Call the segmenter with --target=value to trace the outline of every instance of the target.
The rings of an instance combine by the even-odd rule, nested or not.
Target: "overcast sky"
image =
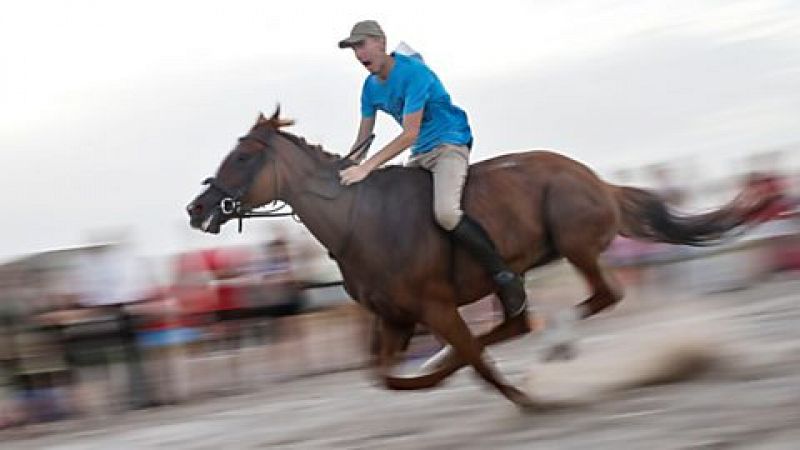
[[[0,257],[83,243],[89,230],[128,225],[147,252],[169,252],[184,247],[253,239],[259,228],[240,238],[231,225],[220,238],[189,231],[183,208],[260,111],[270,112],[278,101],[297,124],[293,131],[338,153],[350,146],[357,127],[359,89],[366,73],[349,51],[335,47],[358,19],[378,19],[387,33],[390,48],[402,40],[419,50],[444,82],[455,101],[467,111],[476,137],[475,160],[506,152],[537,148],[555,148],[609,175],[613,169],[681,158],[696,161],[702,175],[714,175],[736,167],[748,152],[797,147],[800,135],[800,4],[795,1],[596,1],[494,1],[468,7],[466,2],[150,1],[4,1],[0,11],[0,188],[4,194]],[[384,115],[377,128],[379,144],[389,141],[399,129]]]

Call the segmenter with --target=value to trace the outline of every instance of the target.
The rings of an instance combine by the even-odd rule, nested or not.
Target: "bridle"
[[[215,177],[208,177],[201,183],[218,192],[223,196],[217,206],[223,217],[238,219],[238,230],[241,234],[243,227],[243,219],[255,217],[270,217],[270,218],[291,216],[299,223],[297,215],[292,211],[282,211],[289,206],[284,202],[277,200],[270,203],[266,210],[256,211],[243,205],[242,200],[255,182],[256,176],[262,169],[266,161],[266,149],[270,146],[266,138],[252,132],[239,138],[239,143],[250,140],[262,146],[256,154],[257,160],[248,166],[249,170],[244,177],[245,183],[237,189],[225,185]],[[356,146],[342,161],[351,162],[353,157],[358,158],[368,150],[376,135],[371,134]],[[277,174],[277,166],[273,178],[275,195],[280,194],[280,184]]]
[[[238,139],[240,143],[248,140],[256,142],[262,146],[255,154],[256,160],[248,165],[248,173],[244,174],[245,183],[237,188],[227,186],[215,177],[210,177],[205,179],[202,184],[208,185],[210,189],[218,191],[223,196],[218,205],[220,213],[224,216],[232,218],[240,217],[244,211],[243,210],[242,200],[248,192],[255,181],[257,173],[261,171],[266,161],[266,150],[269,145],[265,138],[254,133],[250,133]],[[278,182],[276,178],[276,189]]]

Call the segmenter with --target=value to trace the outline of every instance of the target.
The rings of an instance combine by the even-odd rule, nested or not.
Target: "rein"
[[[343,159],[343,161],[360,161],[369,149],[375,137],[375,133],[372,133],[368,136],[352,149]]]

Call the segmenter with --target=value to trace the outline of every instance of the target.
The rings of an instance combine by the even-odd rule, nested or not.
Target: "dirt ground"
[[[275,383],[259,391],[172,407],[126,413],[102,422],[71,421],[0,433],[0,447],[19,449],[195,448],[336,448],[359,449],[392,448],[428,448],[651,449],[705,448],[794,449],[800,445],[800,279],[765,282],[749,289],[717,294],[672,295],[665,291],[627,300],[628,305],[581,325],[583,357],[592,357],[607,374],[631,369],[623,364],[621,341],[646,354],[648,344],[637,340],[637,330],[652,330],[669,322],[677,326],[664,328],[663,342],[671,336],[686,338],[680,330],[705,333],[707,350],[718,360],[708,372],[679,383],[627,389],[567,407],[531,413],[521,412],[464,370],[443,387],[425,392],[387,392],[376,387],[364,371],[350,371]],[[491,349],[491,355],[509,379],[528,388],[532,395],[547,396],[546,383],[537,386],[535,368],[540,344],[536,336],[532,336]],[[667,305],[685,307],[682,314],[664,313]]]

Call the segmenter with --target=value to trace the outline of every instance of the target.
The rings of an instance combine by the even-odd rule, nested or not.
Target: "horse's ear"
[[[269,120],[274,122],[280,120],[280,104],[278,103],[274,112],[270,118],[271,119]]]
[[[287,126],[293,125],[294,121],[290,119],[280,119],[280,103],[276,107],[275,111],[270,118],[269,121],[274,128],[277,129]]]
[[[259,112],[255,125],[258,125],[268,121],[266,117],[264,116],[263,112]]]

